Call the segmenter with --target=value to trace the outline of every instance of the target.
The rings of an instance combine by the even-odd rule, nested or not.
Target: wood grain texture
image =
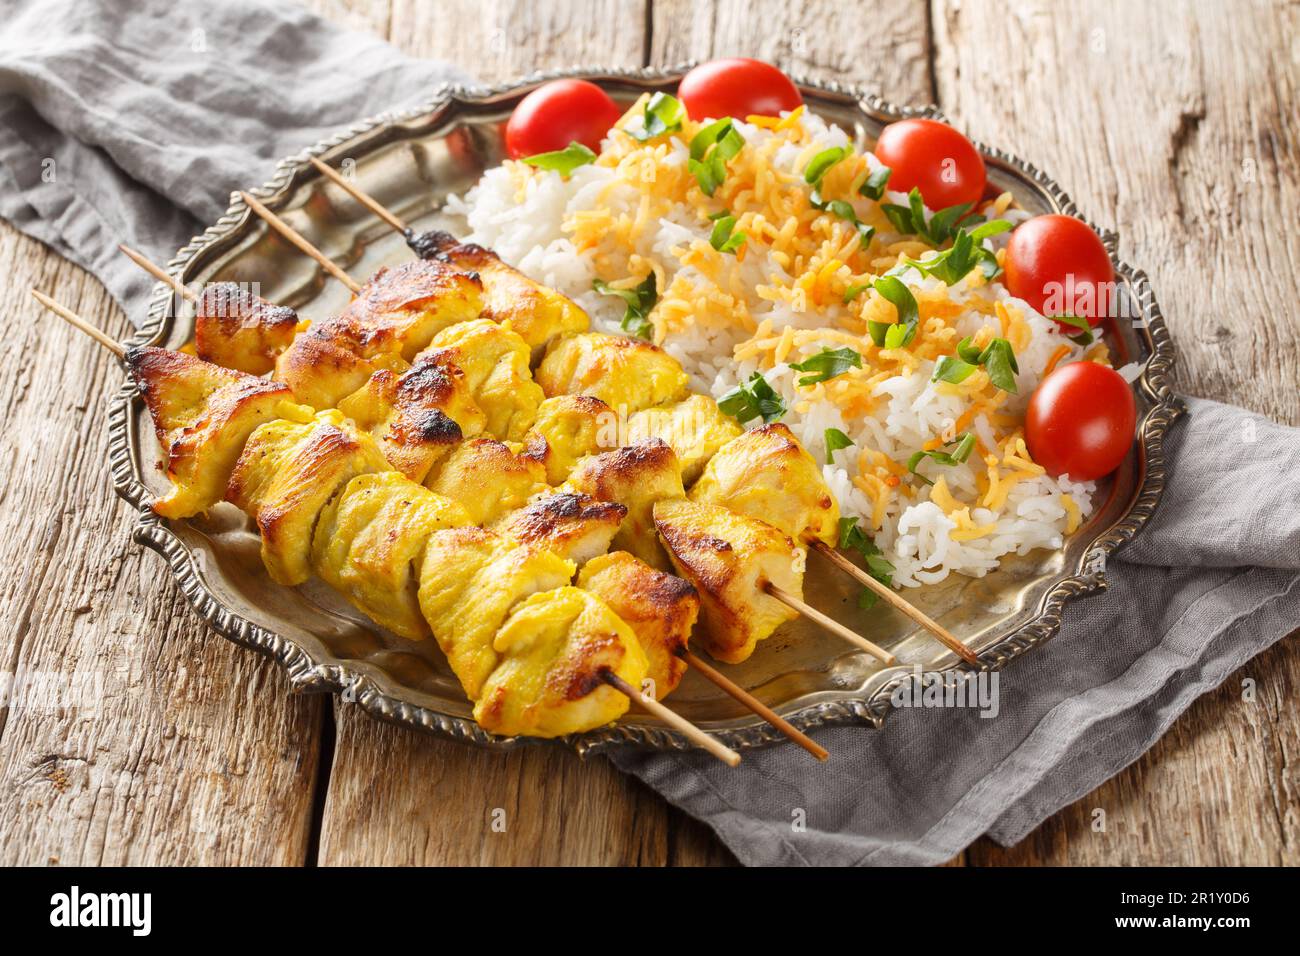
[[[653,3],[650,62],[666,67],[690,60],[701,61],[717,57],[742,55],[768,60],[797,75],[856,84],[902,102],[927,103],[934,97],[929,70],[929,29],[926,0],[891,0],[852,7],[832,0],[808,0],[798,3],[743,0],[657,0]]]
[[[1298,79],[1296,37],[1297,7],[1279,4],[1190,4],[1173,15],[1170,4],[1078,4],[1067,18],[1052,3],[960,3],[935,4],[934,39],[937,100],[953,120],[984,141],[1005,144],[1050,172],[1095,220],[1120,232],[1122,256],[1147,270],[1179,349],[1178,384],[1183,392],[1248,406],[1287,423],[1300,424],[1300,282],[1294,267],[1300,247],[1292,224],[1300,212],[1295,102]],[[1292,640],[1252,662],[1189,710],[1157,745],[1129,769],[1050,820],[1020,846],[1007,852],[984,840],[967,853],[971,863],[1274,864],[1300,861],[1296,834],[1300,728],[1294,710],[1284,706],[1300,678],[1300,654]],[[1243,703],[1240,682],[1248,676],[1257,682],[1256,703]],[[1107,832],[1092,831],[1093,810],[1106,810]]]
[[[81,699],[16,701],[0,708],[0,863],[518,863],[701,864],[733,861],[709,831],[604,763],[543,746],[501,757],[375,722],[342,702],[294,698],[274,666],[201,628],[154,556],[130,542],[131,517],[108,486],[103,421],[88,415],[121,379],[116,363],[39,315],[25,297],[32,283],[120,334],[127,324],[92,278],[0,223],[0,266],[10,278],[0,297],[12,331],[0,344],[0,395],[10,413],[1,448],[12,468],[0,492],[1,676],[48,690],[90,689]],[[1296,5],[1085,2],[1069,9],[1044,3],[887,0],[867,4],[658,0],[439,0],[310,0],[311,8],[349,27],[378,33],[409,53],[449,58],[488,82],[581,62],[629,66],[740,54],[772,59],[794,73],[861,84],[900,102],[938,102],[959,126],[1035,161],[1062,182],[1092,218],[1119,230],[1124,257],[1148,270],[1181,350],[1178,382],[1185,391],[1244,404],[1293,424],[1300,422],[1296,260],[1300,262],[1295,100],[1299,57]],[[1296,863],[1298,859],[1300,718],[1288,704],[1300,683],[1300,657],[1291,641],[1261,656],[1193,706],[1144,758],[1007,850],[982,840],[953,863]],[[1241,679],[1256,681],[1255,702],[1242,701]],[[1107,832],[1092,830],[1094,808],[1106,810]]]
[[[322,702],[291,697],[278,668],[206,631],[184,602],[157,557],[131,542],[132,514],[110,489],[103,401],[121,382],[120,366],[97,345],[47,316],[26,294],[35,285],[116,335],[125,333],[128,323],[95,279],[0,223],[0,261],[9,280],[0,290],[0,312],[10,318],[9,333],[0,342],[4,371],[0,391],[7,414],[0,450],[9,467],[0,495],[0,621],[0,678],[7,693],[0,709],[0,864],[296,864],[304,861],[308,841]]]

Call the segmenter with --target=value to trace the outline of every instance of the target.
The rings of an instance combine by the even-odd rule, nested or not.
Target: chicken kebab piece
[[[463,272],[479,275],[483,285],[483,307],[482,316],[500,324],[507,324],[525,340],[533,358],[539,359],[546,345],[558,335],[586,331],[590,324],[589,317],[576,303],[552,289],[535,282],[503,262],[494,252],[476,244],[462,243],[446,231],[434,231],[418,234],[408,233],[408,243],[420,258],[445,263]]]
[[[277,358],[307,326],[293,309],[275,304],[253,293],[242,284],[227,282],[205,283],[200,292],[184,284],[136,250],[121,243],[118,249],[145,271],[171,287],[195,307],[195,353],[199,358],[228,369],[260,376],[271,371]]]

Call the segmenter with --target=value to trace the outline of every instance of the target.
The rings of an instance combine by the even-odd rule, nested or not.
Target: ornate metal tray
[[[534,741],[487,735],[470,718],[470,706],[433,641],[415,645],[378,630],[320,584],[289,590],[273,584],[260,566],[257,538],[244,516],[224,504],[202,519],[166,524],[149,510],[148,502],[161,486],[156,443],[135,389],[128,381],[110,403],[111,463],[116,491],[140,512],[134,538],[160,553],[197,613],[225,637],[277,659],[297,691],[338,691],[376,717],[502,750]],[[580,75],[605,87],[619,102],[630,102],[645,90],[673,89],[684,70],[571,70],[494,88],[443,86],[419,109],[372,118],[280,163],[273,179],[253,192],[359,279],[412,256],[400,238],[307,164],[313,154],[344,168],[361,187],[420,229],[438,226],[462,233],[465,226],[438,211],[448,193],[463,191],[502,158],[501,127],[515,104],[540,82],[558,75]],[[1175,352],[1145,274],[1117,260],[1115,234],[1101,233],[1138,318],[1110,323],[1109,338],[1123,360],[1145,363],[1135,388],[1139,409],[1139,437],[1128,459],[1100,492],[1101,503],[1090,521],[1069,538],[1063,550],[1006,558],[997,572],[980,579],[955,576],[940,585],[908,593],[909,598],[972,645],[985,668],[996,669],[1058,632],[1066,602],[1104,589],[1106,558],[1135,535],[1157,506],[1164,482],[1163,436],[1182,408],[1169,382]],[[904,666],[888,668],[800,621],[786,627],[729,674],[802,729],[843,722],[880,726],[890,709],[890,693],[918,662],[927,672],[967,668],[952,653],[891,609],[857,610],[855,585],[811,555],[806,587],[809,600],[895,654]],[[174,256],[168,267],[186,283],[222,280],[259,283],[261,294],[316,319],[342,309],[348,294],[312,262],[274,235],[236,198],[224,216]],[[782,741],[778,732],[690,673],[670,701],[681,714],[738,749]],[[900,108],[848,86],[799,81],[809,107],[869,144],[885,123],[907,116],[942,116],[935,108]],[[1035,167],[999,149],[982,146],[992,182],[1012,191],[1029,211],[1080,213],[1060,187]],[[628,746],[667,750],[689,748],[686,740],[647,715],[633,712],[615,725],[564,739],[582,754]],[[180,347],[192,336],[191,322],[170,289],[157,285],[146,324],[131,343]]]

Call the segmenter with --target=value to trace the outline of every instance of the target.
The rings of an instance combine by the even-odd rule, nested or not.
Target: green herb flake
[[[643,129],[631,134],[639,141],[644,142],[672,132],[680,132],[686,113],[683,104],[676,98],[668,94],[660,92],[653,95],[645,105]]]
[[[691,140],[688,168],[695,177],[702,192],[711,197],[726,177],[726,163],[743,148],[745,140],[735,128],[731,118],[725,118],[706,125]]]
[[[523,159],[524,162],[540,169],[557,171],[566,179],[578,168],[596,161],[597,154],[583,144],[574,141],[562,150],[540,153]]]
[[[762,417],[764,423],[771,423],[780,419],[785,413],[786,409],[783,400],[773,389],[760,372],[754,372],[748,380],[738,385],[719,399],[718,404],[720,409],[743,424],[757,417]]]
[[[954,384],[958,384],[966,380],[975,371],[977,366],[954,356],[941,356],[936,364],[931,380],[933,382],[946,382]]]
[[[967,336],[960,341],[957,347],[957,353],[958,357],[968,364],[975,365],[979,365],[981,361],[982,350],[973,345],[973,337]]]
[[[859,520],[856,516],[839,518],[838,527],[838,547],[843,550],[855,551],[863,557],[868,573],[874,578],[887,586],[892,586],[892,577],[896,570],[892,564],[883,557],[883,552],[877,547],[869,536],[857,526]],[[865,589],[859,599],[858,605],[862,609],[869,609],[877,603],[878,597],[871,590]]]
[[[889,167],[881,167],[871,173],[859,188],[859,193],[865,197],[874,201],[879,201],[883,196],[892,172]]]
[[[934,484],[931,480],[920,474],[916,470],[921,461],[927,457],[939,464],[947,466],[953,466],[961,464],[967,461],[975,444],[975,438],[973,433],[967,432],[961,438],[946,444],[955,446],[952,451],[932,450],[925,450],[919,451],[910,456],[907,465],[907,470],[926,484]]]
[[[833,452],[837,450],[852,447],[854,443],[842,430],[833,427],[825,429],[824,436],[824,442],[826,450],[826,464],[834,464]]]
[[[845,373],[850,369],[862,367],[861,354],[851,348],[845,347],[838,349],[825,348],[801,362],[789,364],[791,368],[797,371],[812,373],[800,378],[797,383],[801,388],[822,382]]]
[[[1015,376],[1020,370],[1010,342],[1003,338],[995,338],[982,350],[974,346],[972,337],[966,337],[958,343],[956,356],[943,356],[937,362],[931,380],[958,383],[970,376],[978,365],[984,367],[992,383],[1001,390],[1011,393],[1017,393]]]
[[[832,147],[818,153],[809,161],[804,170],[804,179],[807,184],[817,186],[826,173],[835,165],[851,154],[851,149],[847,147]]]
[[[884,276],[874,281],[873,288],[883,297],[894,305],[898,314],[898,322],[894,324],[868,322],[868,330],[874,342],[881,348],[903,348],[910,344],[916,334],[919,323],[919,310],[915,299],[905,283],[895,276]]]
[[[657,284],[655,275],[652,271],[639,285],[630,289],[618,289],[610,287],[608,283],[598,279],[593,282],[593,288],[596,292],[621,298],[627,305],[620,323],[621,328],[630,333],[641,338],[650,339],[653,334],[653,324],[649,319],[649,314],[658,300]]]
[[[724,212],[720,215],[716,214],[710,218],[715,222],[709,240],[712,247],[719,252],[735,254],[747,242],[747,235],[742,231],[733,231],[737,221],[735,217]]]
[[[1011,393],[1017,393],[1015,374],[1019,372],[1018,364],[1011,345],[1007,339],[995,338],[985,349],[981,355],[981,362],[989,376],[991,382],[1001,390]]]
[[[844,305],[852,302],[872,286],[868,283],[851,285],[847,288],[843,296]]]
[[[920,236],[936,247],[954,238],[958,226],[972,227],[984,222],[984,216],[969,214],[971,203],[959,204],[936,211],[927,223],[924,213],[924,201],[918,188],[914,188],[908,193],[908,206],[889,203],[881,203],[881,208],[899,234],[914,234]]]
[[[939,279],[951,287],[960,281],[978,265],[992,266],[992,275],[988,268],[984,269],[985,277],[990,278],[1000,270],[994,253],[982,245],[982,240],[1010,228],[1011,224],[1004,220],[996,220],[979,226],[969,233],[963,228],[957,228],[950,247],[922,261],[904,257],[900,266],[890,270],[890,274],[898,274],[910,267],[922,273]]]

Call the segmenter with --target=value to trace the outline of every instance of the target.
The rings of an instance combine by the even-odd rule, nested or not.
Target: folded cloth
[[[1138,757],[1194,699],[1300,623],[1300,509],[1278,503],[1279,481],[1300,457],[1300,434],[1228,406],[1195,400],[1169,440],[1170,481],[1156,518],[1109,568],[1110,591],[1069,606],[1062,633],[999,674],[998,717],[984,720],[973,710],[899,709],[882,732],[860,727],[829,728],[815,735],[833,754],[824,766],[789,744],[749,753],[734,771],[703,755],[618,754],[613,761],[713,828],[746,863],[880,864],[944,862],[984,832],[1007,844]],[[461,77],[446,65],[409,59],[374,38],[343,31],[296,7],[248,0],[215,4],[168,0],[45,0],[0,4],[0,118],[9,134],[0,139],[0,215],[95,273],[138,321],[150,282],[115,251],[124,240],[163,260],[225,209],[229,191],[268,179],[274,162],[363,117],[427,98],[438,82]]]
[[[120,241],[135,245],[156,261],[166,259],[225,211],[232,191],[269,180],[276,161],[368,116],[428,99],[440,83],[467,79],[447,63],[410,58],[374,36],[342,29],[294,4],[259,0],[18,0],[0,0],[0,175],[0,215],[99,277],[137,325],[143,321],[151,280],[116,250]]]
[[[1135,540],[1109,561],[1107,592],[1068,605],[1059,635],[1013,662],[998,677],[997,715],[985,720],[977,708],[897,708],[881,731],[858,727],[831,728],[813,735],[832,755],[822,768],[792,744],[746,753],[740,768],[729,769],[706,756],[619,752],[612,761],[712,827],[744,864],[886,865],[942,863],[985,833],[1007,846],[1019,841],[1048,816],[1086,794],[1139,757],[1199,695],[1213,689],[1245,662],[1300,626],[1300,509],[1279,494],[1279,481],[1300,459],[1300,432],[1231,406],[1193,398],[1166,443],[1169,477],[1159,509]]]

